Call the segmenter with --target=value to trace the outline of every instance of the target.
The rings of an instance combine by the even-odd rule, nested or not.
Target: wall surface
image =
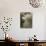
[[[46,28],[45,29],[46,25],[45,27],[46,23],[46,18],[45,20],[46,16],[46,10],[45,1],[44,4],[39,8],[34,8],[30,5],[28,0],[0,0],[0,22],[1,20],[4,16],[8,17],[12,17],[13,18],[12,22],[13,20],[12,25],[10,31],[7,32],[13,35],[12,36],[16,38],[18,40],[28,40],[30,36],[31,38],[35,33],[37,35],[37,39],[42,40],[46,40],[46,32],[45,34],[46,30],[45,32]],[[20,12],[32,12],[33,16],[33,20],[32,18],[33,23],[33,27],[28,29],[21,29],[20,26]],[[0,39],[4,39],[3,35],[4,33],[3,32],[0,28]],[[3,33],[3,34],[2,34],[2,33]]]

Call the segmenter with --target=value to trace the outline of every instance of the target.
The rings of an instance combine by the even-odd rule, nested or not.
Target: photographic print
[[[20,15],[20,27],[23,28],[32,28],[32,13],[30,12],[21,12]]]

